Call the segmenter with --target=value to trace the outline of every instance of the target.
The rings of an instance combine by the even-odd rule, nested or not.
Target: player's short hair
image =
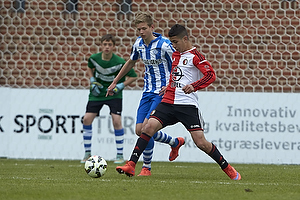
[[[116,42],[116,41],[114,36],[110,34],[105,34],[107,35],[102,36],[100,42],[101,40],[101,44],[103,41],[112,41],[114,46]]]
[[[188,36],[188,34],[186,28],[183,26],[178,24],[174,24],[176,25],[172,26],[168,34],[169,37],[178,36],[176,37],[183,38],[185,36],[189,37]]]
[[[146,12],[139,12],[135,15],[135,19],[134,21],[135,25],[138,25],[140,23],[148,23],[146,24],[150,27],[153,23],[152,15],[150,13]]]

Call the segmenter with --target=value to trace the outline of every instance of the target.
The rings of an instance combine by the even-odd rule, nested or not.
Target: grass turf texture
[[[300,199],[300,165],[265,165],[243,164],[232,164],[242,174],[242,180],[238,181],[232,181],[222,171],[217,164],[201,163],[161,162],[152,162],[152,176],[148,177],[141,177],[135,176],[130,178],[124,175],[118,174],[114,168],[118,165],[108,161],[108,169],[105,175],[100,178],[92,178],[87,175],[84,170],[84,164],[80,164],[79,161],[43,160],[32,160],[0,159],[0,199],[44,199],[42,200],[53,199],[57,200],[76,199],[80,200],[89,199],[125,199],[129,200],[142,199],[162,200],[173,199],[205,199],[222,200],[226,199],[233,200],[259,199],[270,200],[278,199],[282,200],[287,199]],[[140,171],[142,162],[138,162],[136,169],[136,176]]]

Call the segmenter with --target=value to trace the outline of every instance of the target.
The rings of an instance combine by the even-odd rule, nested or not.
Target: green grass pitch
[[[31,199],[76,200],[109,199],[145,200],[149,199],[154,200],[200,199],[219,200],[244,200],[249,199],[268,200],[283,199],[292,200],[300,199],[300,165],[272,165],[250,164],[231,164],[242,174],[242,180],[238,181],[232,181],[222,171],[217,164],[211,163],[152,162],[152,176],[148,177],[128,177],[117,173],[115,169],[117,165],[110,161],[108,163],[108,169],[105,175],[100,178],[92,178],[87,175],[84,170],[84,164],[80,164],[79,161],[45,160],[0,159],[0,199],[6,200],[13,199]],[[139,162],[136,168],[136,174],[138,174],[141,168],[141,163]]]

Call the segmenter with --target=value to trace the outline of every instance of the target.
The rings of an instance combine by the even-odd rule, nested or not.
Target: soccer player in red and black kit
[[[124,173],[129,176],[134,176],[135,172],[135,166],[141,154],[147,145],[151,137],[159,130],[167,126],[181,122],[190,133],[193,140],[197,147],[208,155],[219,164],[222,170],[233,180],[240,180],[241,176],[225,159],[214,144],[206,140],[203,131],[204,122],[199,110],[198,99],[196,91],[204,88],[211,84],[216,78],[215,73],[209,62],[192,45],[189,39],[186,28],[182,25],[176,24],[169,30],[169,38],[176,50],[172,56],[172,69],[168,85],[164,92],[165,93],[161,102],[152,113],[149,120],[145,126],[141,135],[138,139],[135,147],[132,153],[130,160],[126,165],[117,167],[116,170],[120,173]]]

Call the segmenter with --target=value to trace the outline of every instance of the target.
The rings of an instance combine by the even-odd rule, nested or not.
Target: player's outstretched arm
[[[136,77],[126,77],[126,80],[124,82],[116,84],[116,86],[113,90],[114,94],[117,94],[123,90],[126,86],[130,84],[138,78]]]
[[[125,81],[123,83],[125,87],[128,85],[129,85],[138,79],[136,78],[138,77],[127,77]]]
[[[136,62],[137,61],[133,60],[129,59],[124,65],[120,71],[111,84],[108,88],[107,91],[106,96],[110,96],[114,95],[113,89],[115,88],[119,80],[123,77],[129,72],[131,68],[133,68]]]

